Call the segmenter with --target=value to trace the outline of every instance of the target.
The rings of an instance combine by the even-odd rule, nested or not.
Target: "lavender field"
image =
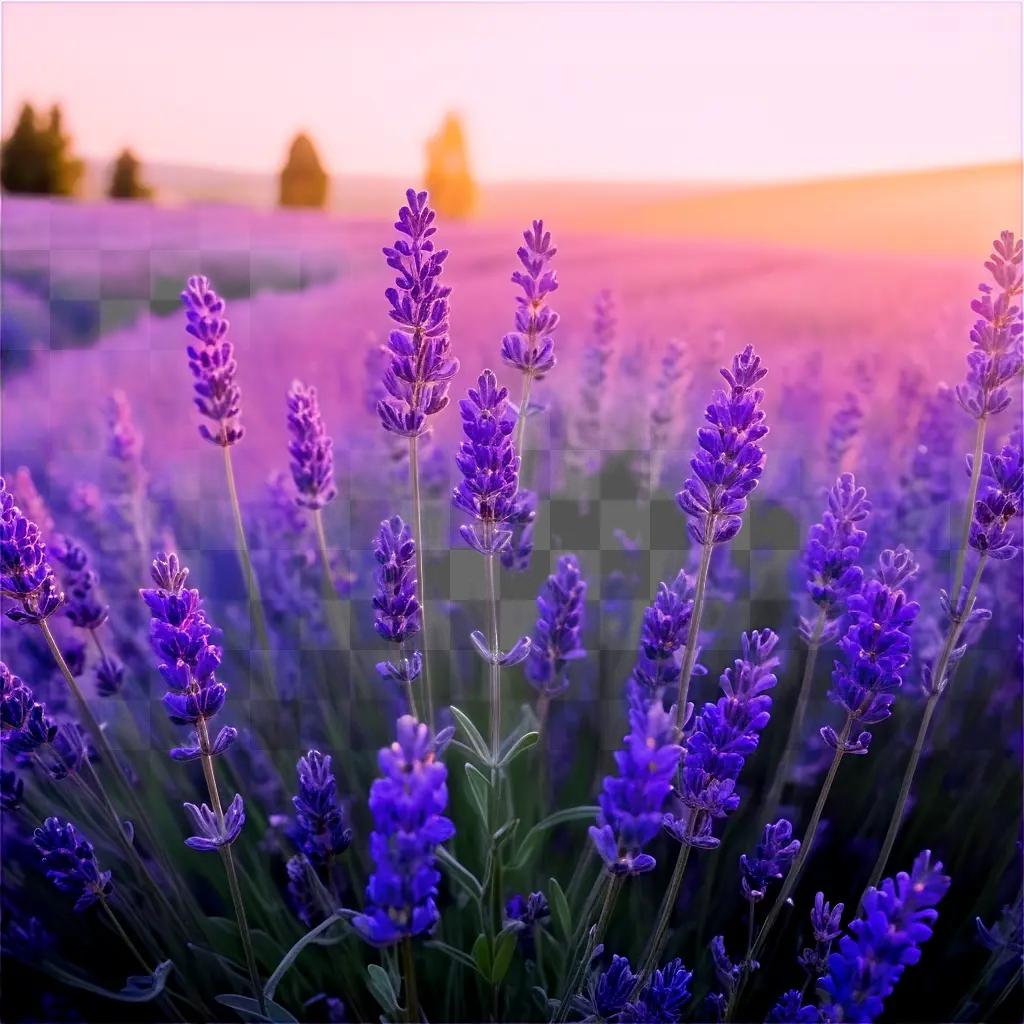
[[[391,221],[214,206],[176,208],[4,197],[2,277],[3,917],[5,1021],[1018,1021],[1023,1015],[1021,852],[1021,241],[992,224],[993,250],[959,255],[673,238],[559,228],[559,224],[446,223],[412,190]]]

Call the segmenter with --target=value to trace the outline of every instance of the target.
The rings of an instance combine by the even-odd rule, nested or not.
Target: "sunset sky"
[[[275,170],[294,131],[307,128],[334,173],[400,175],[420,166],[423,141],[449,108],[465,115],[475,170],[482,179],[771,180],[1008,160],[1021,154],[1021,6],[1016,3],[541,4],[7,3],[2,7],[4,132],[22,101],[62,103],[79,152],[103,159],[129,144],[146,160],[260,171]]]

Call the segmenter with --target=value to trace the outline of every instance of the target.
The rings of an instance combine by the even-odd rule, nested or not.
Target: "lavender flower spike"
[[[109,615],[109,607],[101,602],[98,595],[99,578],[96,572],[90,568],[88,555],[84,549],[70,538],[66,536],[50,547],[50,556],[64,568],[65,596],[65,614],[74,625],[84,630],[96,630],[105,623]]]
[[[529,657],[525,670],[527,678],[536,689],[550,697],[562,692],[569,686],[566,671],[568,662],[584,657],[585,653],[580,641],[587,585],[574,555],[565,555],[559,561],[556,572],[550,576],[537,600],[538,616]]]
[[[379,751],[378,762],[381,776],[374,781],[370,794],[370,809],[376,826],[369,843],[376,868],[366,889],[366,910],[352,920],[355,928],[367,942],[381,947],[431,931],[440,917],[435,901],[440,875],[435,866],[435,848],[455,834],[454,825],[443,813],[447,805],[446,768],[437,758],[436,743],[427,726],[407,714],[397,721],[397,741]]]
[[[293,799],[298,827],[298,842],[302,851],[314,866],[324,868],[350,845],[353,833],[346,825],[338,802],[336,780],[331,768],[331,757],[316,750],[311,750],[297,762],[299,793]]]
[[[981,554],[999,560],[1011,559],[1017,554],[1020,542],[1011,528],[1012,521],[1021,517],[1024,506],[1024,462],[1019,431],[1013,441],[1003,447],[999,455],[984,454],[981,470],[979,496],[975,503],[969,534],[969,545]]]
[[[453,504],[474,518],[481,526],[480,534],[472,525],[461,526],[460,534],[467,543],[482,554],[492,554],[501,550],[511,539],[511,531],[505,526],[517,510],[518,474],[520,461],[511,439],[516,420],[509,407],[507,388],[499,387],[493,371],[485,370],[479,379],[477,388],[470,388],[466,399],[459,402],[465,437],[456,456],[456,463],[464,478],[453,491]]]
[[[693,473],[677,496],[679,507],[693,519],[688,528],[694,542],[701,545],[725,543],[739,531],[749,495],[756,487],[763,471],[765,453],[758,443],[768,432],[761,404],[765,393],[756,386],[767,374],[753,348],[749,346],[734,358],[731,368],[720,371],[730,389],[718,391],[707,408],[705,417],[709,425],[698,431],[698,451],[690,463]]]
[[[427,205],[428,194],[409,189],[406,194],[408,205],[401,208],[395,229],[405,237],[383,250],[388,266],[397,272],[395,286],[386,290],[391,319],[401,328],[390,332],[387,345],[391,358],[383,382],[387,396],[377,402],[377,411],[385,430],[406,437],[418,437],[426,431],[426,419],[447,407],[449,386],[458,369],[458,361],[451,357],[448,330],[450,288],[440,285],[439,280],[448,251],[435,249],[433,240],[435,212]]]
[[[297,493],[295,500],[298,505],[313,510],[321,509],[337,496],[334,474],[333,440],[327,435],[314,386],[306,387],[296,379],[292,384],[287,397],[288,427],[292,436],[289,444],[290,466]]]
[[[556,363],[551,335],[559,323],[559,315],[546,305],[546,298],[558,288],[556,273],[549,265],[558,250],[551,244],[550,232],[545,231],[543,221],[536,220],[523,236],[525,244],[517,250],[517,256],[524,269],[513,272],[512,280],[524,293],[516,297],[515,331],[504,336],[502,343],[502,358],[506,363],[539,380],[552,370]],[[520,410],[522,416],[527,410]]]
[[[214,430],[201,423],[199,431],[203,438],[221,447],[229,447],[239,442],[245,433],[240,423],[241,393],[235,379],[237,369],[232,342],[228,338],[229,321],[224,317],[225,302],[212,288],[208,277],[197,275],[189,278],[181,297],[186,311],[186,331],[196,340],[186,348],[190,369],[194,378],[195,403],[201,415],[217,425]]]
[[[245,822],[244,805],[240,794],[236,794],[226,812],[222,814],[213,810],[204,803],[199,808],[194,804],[186,802],[184,806],[192,821],[193,826],[198,834],[185,839],[185,844],[196,851],[211,852],[231,845],[238,839]]]
[[[81,912],[110,896],[113,890],[110,871],[100,871],[93,847],[70,822],[61,822],[57,817],[49,817],[34,833],[33,839],[47,877],[59,889],[75,897],[74,911]]]
[[[753,904],[762,900],[771,881],[783,878],[793,859],[800,850],[800,841],[793,839],[792,824],[786,818],[765,826],[754,856],[743,854],[740,858],[741,884],[745,898]]]
[[[6,609],[7,616],[14,621],[33,624],[42,623],[60,607],[65,599],[56,582],[39,527],[25,516],[17,506],[2,477],[0,477],[0,595],[11,600],[13,605]]]

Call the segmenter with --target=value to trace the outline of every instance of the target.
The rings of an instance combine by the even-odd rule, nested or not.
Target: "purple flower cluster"
[[[744,897],[753,904],[762,900],[771,881],[783,878],[794,858],[800,850],[801,842],[793,838],[792,823],[786,819],[781,819],[773,824],[766,824],[754,855],[743,854],[740,858],[741,884]]]
[[[703,849],[714,849],[721,843],[713,834],[714,820],[731,814],[739,805],[736,783],[745,761],[757,747],[760,734],[769,722],[772,700],[768,693],[778,682],[774,672],[780,661],[773,653],[779,638],[773,631],[767,629],[743,634],[742,656],[723,672],[719,683],[724,695],[715,702],[706,704],[696,719],[686,741],[686,752],[683,762],[681,800],[687,812],[678,816],[670,812],[664,816],[664,826],[678,841]]]
[[[331,769],[331,757],[316,750],[311,750],[297,761],[299,792],[292,800],[296,811],[298,845],[302,852],[316,868],[325,869],[333,858],[346,850],[351,843],[353,832],[346,824],[337,797],[335,777]]]
[[[333,442],[325,429],[315,387],[307,387],[297,380],[291,385],[287,398],[287,421],[291,439],[289,443],[290,466],[297,493],[295,500],[298,505],[313,510],[321,509],[337,496],[334,473]]]
[[[70,822],[61,822],[57,817],[49,817],[34,831],[33,840],[47,878],[61,891],[72,895],[75,899],[74,910],[79,913],[111,895],[113,890],[110,871],[100,871],[92,844],[86,840]]]
[[[842,404],[833,417],[829,425],[826,446],[828,462],[833,469],[839,468],[861,430],[864,418],[864,413],[856,394],[847,391]]]
[[[690,464],[693,474],[676,497],[681,509],[693,519],[688,528],[691,538],[698,544],[715,544],[727,542],[739,531],[748,496],[756,487],[763,470],[765,454],[758,442],[769,432],[761,405],[765,393],[756,386],[768,373],[750,346],[734,357],[731,368],[720,370],[730,390],[719,390],[707,407],[705,417],[709,425],[698,430],[698,450]]]
[[[196,275],[189,278],[181,296],[186,312],[186,330],[196,341],[187,348],[190,369],[194,378],[195,403],[201,415],[217,425],[213,431],[203,423],[199,428],[201,437],[224,448],[234,445],[244,436],[244,430],[240,422],[241,393],[236,381],[237,364],[234,357],[234,346],[228,337],[229,321],[224,317],[226,302],[212,289],[209,279],[204,276]]]
[[[902,672],[910,660],[911,650],[910,629],[920,608],[900,587],[916,569],[909,561],[909,553],[883,552],[877,578],[868,581],[860,593],[850,598],[848,605],[851,624],[839,644],[841,658],[834,663],[829,699],[844,709],[852,723],[876,724],[891,716],[896,691],[902,684]],[[855,740],[846,739],[842,744],[846,753],[867,754],[872,734],[863,730]],[[838,749],[841,739],[831,727],[823,727],[820,733],[830,747]]]
[[[574,554],[560,557],[556,572],[550,575],[537,599],[538,615],[529,656],[525,666],[525,674],[532,685],[542,693],[553,696],[563,692],[569,685],[566,670],[568,662],[585,657],[586,652],[581,645],[581,634],[587,585]]]
[[[64,568],[63,582],[65,593],[64,611],[68,619],[77,627],[88,630],[98,629],[108,620],[109,607],[100,601],[98,591],[99,579],[97,573],[90,567],[88,555],[84,548],[65,535],[49,547],[49,553],[52,559]]]
[[[59,729],[47,713],[46,707],[35,699],[34,691],[0,661],[0,737],[4,750],[16,755],[29,754],[55,741]]]
[[[866,519],[872,507],[867,498],[865,488],[857,486],[853,473],[843,473],[828,492],[828,506],[822,517],[822,521],[811,528],[804,558],[807,575],[807,588],[813,602],[831,619],[842,613],[847,600],[861,589],[864,574],[857,564],[867,533],[857,525]]]
[[[212,852],[231,845],[238,839],[245,822],[245,811],[241,794],[236,794],[225,812],[221,813],[212,809],[204,803],[199,806],[186,802],[184,807],[197,834],[187,838],[184,843],[192,849],[202,852]]]
[[[661,582],[654,600],[643,613],[638,657],[630,681],[630,692],[636,691],[642,702],[660,701],[667,691],[675,687],[680,675],[679,654],[687,645],[693,608],[692,583],[689,577],[681,570],[671,585]],[[704,666],[695,663],[694,675],[705,675]]]
[[[524,232],[524,244],[516,252],[524,269],[513,272],[512,281],[521,288],[522,294],[516,297],[517,307],[514,332],[505,335],[502,341],[502,357],[505,362],[539,380],[552,370],[556,363],[551,335],[559,323],[559,316],[546,304],[547,297],[558,288],[555,271],[548,265],[558,251],[551,243],[551,234],[544,229],[543,221],[537,220],[532,223],[532,229]],[[525,415],[527,410],[520,410],[520,415]]]
[[[446,767],[437,759],[437,745],[427,726],[407,714],[397,720],[397,741],[379,751],[378,763],[381,776],[372,784],[369,803],[375,826],[369,844],[376,868],[367,887],[365,912],[353,918],[353,925],[366,941],[379,947],[431,931],[440,917],[435,901],[440,875],[435,865],[435,848],[455,834],[454,825],[444,814],[447,804]]]
[[[970,525],[969,544],[975,550],[992,558],[1002,560],[1013,558],[1018,549],[1019,541],[1012,528],[1013,520],[1020,518],[1024,507],[1024,461],[1022,457],[1021,438],[1018,432],[1012,441],[1003,447],[999,455],[985,454],[982,462],[979,491]]]
[[[841,917],[844,910],[844,903],[837,903],[834,907],[824,899],[824,893],[819,891],[816,895],[814,905],[810,913],[810,919],[814,946],[804,948],[798,957],[798,962],[807,973],[810,981],[814,981],[826,972],[828,955],[831,951],[831,945],[842,933]]]
[[[507,524],[511,531],[511,538],[501,551],[501,561],[504,568],[514,572],[524,572],[528,570],[533,550],[533,524],[537,510],[537,496],[535,492],[525,488],[519,490],[516,496],[513,509],[507,520]]]
[[[822,1020],[822,1014],[814,1004],[804,1004],[802,992],[796,988],[786,991],[765,1017],[766,1024],[819,1024]]]
[[[374,625],[377,633],[384,640],[402,646],[402,654],[397,663],[386,661],[378,664],[377,669],[382,678],[409,683],[418,677],[422,668],[422,655],[414,650],[408,658],[404,653],[404,643],[421,631],[421,608],[417,593],[418,582],[416,574],[416,542],[408,525],[398,516],[382,522],[374,541],[373,550],[377,565],[376,576],[376,589],[373,600],[375,614]]]
[[[56,582],[39,526],[24,515],[15,503],[13,495],[7,489],[4,479],[0,476],[0,595],[13,603],[6,610],[7,616],[15,622],[35,624],[43,622],[62,605],[64,597]]]
[[[526,898],[521,894],[514,894],[505,904],[505,927],[513,929],[519,933],[519,949],[526,960],[534,960],[536,952],[535,928],[550,917],[550,909],[547,899],[540,891],[531,893]]]
[[[840,940],[838,950],[828,957],[828,973],[819,983],[828,1020],[839,1022],[871,1022],[881,1015],[885,1002],[907,967],[920,961],[922,944],[932,936],[932,926],[938,915],[934,908],[948,889],[951,880],[942,873],[942,863],[932,864],[930,851],[925,850],[916,858],[911,873],[900,872],[895,879],[885,879],[879,888],[867,889],[860,914],[849,926],[849,933]]]
[[[682,1019],[683,1007],[689,998],[692,973],[685,968],[681,959],[676,958],[653,972],[650,978],[634,999],[630,999],[639,977],[633,972],[628,958],[613,954],[610,966],[591,983],[587,997],[578,999],[577,1004],[589,1021],[613,1021],[617,1024],[674,1024]]]
[[[176,554],[160,555],[152,564],[152,577],[157,587],[139,591],[151,614],[149,640],[159,662],[158,669],[168,689],[162,701],[173,723],[196,726],[196,741],[189,746],[172,750],[171,755],[176,760],[192,760],[204,755],[221,753],[237,738],[237,731],[231,727],[222,728],[213,743],[205,750],[205,724],[222,709],[228,690],[215,676],[222,658],[221,648],[213,642],[215,629],[207,620],[198,590],[185,587],[189,570],[180,564]]]
[[[1009,231],[1003,231],[998,239],[993,242],[993,252],[985,265],[996,286],[985,283],[979,285],[981,296],[972,302],[971,308],[979,316],[970,333],[973,349],[967,357],[968,367],[966,381],[956,388],[957,397],[965,411],[975,418],[992,415],[1006,408],[1011,402],[1011,392],[1007,385],[1020,373],[1022,364],[1021,340],[1022,330],[1022,310],[1014,301],[1020,295],[1022,286],[1022,242]]]
[[[676,730],[669,714],[658,701],[646,706],[639,700],[631,700],[629,711],[630,733],[624,737],[624,748],[614,754],[618,773],[606,776],[598,800],[600,807],[597,826],[590,826],[589,835],[611,874],[638,874],[653,869],[657,861],[642,850],[658,833],[662,823],[663,805],[672,788],[672,783],[683,749],[675,742]]]
[[[401,207],[395,229],[405,237],[383,250],[388,266],[397,272],[394,286],[386,290],[391,319],[402,329],[390,331],[387,345],[391,360],[382,380],[388,396],[378,400],[377,411],[385,430],[405,437],[417,437],[426,431],[426,418],[443,410],[449,402],[448,388],[460,365],[451,355],[448,325],[450,288],[440,285],[439,280],[448,251],[435,248],[433,240],[435,212],[427,205],[428,194],[410,189],[406,192],[408,206]]]
[[[456,462],[463,478],[453,492],[453,505],[477,519],[482,529],[482,537],[472,525],[461,526],[460,534],[472,548],[484,554],[491,554],[501,550],[511,539],[511,531],[505,527],[511,517],[518,512],[517,503],[519,459],[511,439],[516,420],[509,406],[507,388],[499,387],[492,371],[486,369],[479,379],[477,388],[469,388],[467,399],[459,402],[465,437],[458,450]]]

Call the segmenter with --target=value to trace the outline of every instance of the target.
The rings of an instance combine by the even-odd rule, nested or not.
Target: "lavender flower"
[[[397,720],[397,741],[379,751],[378,762],[381,775],[371,786],[370,809],[376,825],[369,842],[376,868],[366,889],[366,910],[352,920],[355,928],[367,942],[381,947],[431,931],[440,917],[435,901],[440,875],[435,866],[435,848],[456,833],[453,823],[443,814],[447,804],[446,768],[437,758],[437,745],[427,726],[407,714]]]
[[[661,486],[665,451],[671,447],[671,430],[678,414],[679,401],[687,389],[689,374],[687,363],[688,347],[683,341],[670,340],[666,346],[654,384],[654,397],[652,402],[650,418],[650,442],[651,460],[649,468],[648,494]]]
[[[585,1021],[608,1021],[617,1020],[619,1015],[625,1008],[637,978],[632,970],[628,958],[613,954],[610,966],[590,982],[587,997],[577,997],[576,1004],[586,1015]]]
[[[814,946],[804,948],[798,958],[798,962],[808,974],[809,980],[813,981],[822,976],[827,971],[827,963],[833,941],[842,934],[841,918],[844,908],[844,903],[838,903],[834,907],[825,901],[823,892],[818,892],[815,897],[815,901],[810,917]]]
[[[519,934],[519,949],[524,958],[531,961],[535,959],[536,951],[535,928],[550,917],[550,908],[546,898],[542,892],[532,892],[527,898],[520,894],[515,894],[505,904],[505,927],[515,929]]]
[[[152,564],[152,576],[157,587],[141,590],[140,594],[151,613],[150,644],[160,663],[159,670],[169,690],[162,699],[171,721],[177,724],[196,726],[197,741],[205,734],[206,723],[220,711],[226,699],[227,689],[215,676],[222,659],[222,649],[213,642],[214,630],[205,615],[198,590],[185,587],[189,569],[180,565],[176,554],[160,555]],[[171,755],[178,760],[189,760],[205,754],[220,754],[238,735],[234,729],[225,726],[208,749],[203,749],[204,743],[177,749]]]
[[[30,754],[42,747],[53,743],[59,729],[48,715],[44,705],[36,701],[33,691],[1,661],[0,663],[0,740],[6,750],[15,755]]]
[[[95,676],[97,692],[102,697],[110,697],[120,692],[123,686],[125,671],[124,665],[117,659],[108,655],[103,655],[95,666]]]
[[[313,510],[321,509],[336,497],[337,493],[334,476],[333,442],[326,432],[314,387],[306,387],[296,379],[292,384],[287,397],[287,420],[291,438],[289,444],[290,466],[297,493],[295,500],[298,505]]]
[[[857,524],[865,520],[871,509],[865,489],[857,486],[853,474],[843,473],[828,492],[828,505],[821,522],[811,527],[804,559],[807,575],[807,588],[813,602],[826,616],[827,625],[821,638],[829,638],[835,621],[843,612],[849,598],[861,590],[864,572],[856,564],[867,535]],[[814,627],[807,619],[801,619],[801,633],[809,643]]]
[[[579,404],[580,413],[576,424],[577,447],[587,449],[600,449],[602,437],[601,431],[602,421],[601,409],[606,385],[608,365],[612,356],[617,326],[614,297],[610,291],[602,290],[595,298],[593,308],[593,323],[590,341],[583,351],[580,372],[582,383]]]
[[[388,343],[391,359],[382,381],[388,396],[377,401],[377,411],[385,430],[405,437],[417,437],[425,432],[427,418],[443,410],[449,402],[448,389],[458,369],[458,361],[451,357],[448,326],[450,288],[440,285],[439,280],[448,251],[435,249],[433,241],[435,212],[427,205],[428,194],[409,189],[406,194],[408,205],[401,208],[395,229],[406,238],[383,250],[388,266],[397,272],[394,286],[384,292],[391,307],[389,315],[402,329],[390,331]]]
[[[765,453],[758,443],[768,432],[761,404],[765,393],[755,386],[768,373],[749,345],[742,353],[734,357],[731,369],[722,369],[721,374],[729,386],[729,391],[718,390],[706,410],[705,417],[709,425],[698,432],[698,450],[690,464],[694,475],[688,478],[676,497],[681,509],[693,519],[687,530],[696,544],[715,544],[727,542],[739,531],[748,496],[756,487],[763,470]]]
[[[1024,464],[1019,436],[1017,442],[1004,445],[999,455],[984,454],[980,479],[979,496],[975,503],[969,536],[969,545],[979,552],[997,560],[1013,559],[1018,550],[1019,539],[1015,536],[1011,528],[1012,521],[1021,517],[1024,506]]]
[[[502,338],[502,358],[506,363],[539,380],[552,370],[556,363],[551,335],[559,323],[559,316],[546,303],[547,297],[558,288],[556,273],[549,265],[558,250],[552,246],[550,233],[544,230],[543,221],[536,220],[523,236],[525,244],[516,251],[523,268],[513,273],[512,280],[524,293],[516,297],[517,307],[515,322],[516,330]],[[527,410],[520,410],[520,415],[525,415]]]
[[[707,703],[696,719],[687,739],[682,772],[681,801],[686,810],[682,815],[667,813],[664,817],[664,828],[680,842],[703,849],[715,849],[721,842],[713,834],[713,821],[731,814],[739,805],[739,796],[735,791],[737,780],[746,760],[758,745],[759,735],[769,722],[772,699],[767,693],[778,682],[774,672],[780,661],[773,653],[779,638],[772,630],[742,634],[743,655],[721,675],[720,684],[724,694],[716,703]]]
[[[63,603],[65,597],[57,585],[39,527],[25,516],[14,502],[13,496],[7,489],[4,480],[0,476],[0,595],[11,600],[15,606],[6,608],[6,615],[15,622],[34,624],[45,622]]]
[[[894,989],[906,967],[917,963],[921,956],[921,946],[931,937],[933,924],[938,915],[934,908],[949,887],[950,879],[942,873],[942,863],[931,864],[931,852],[926,850],[917,857],[910,874],[901,871],[894,879],[885,879],[879,888],[869,888],[863,899],[861,913],[849,926],[849,933],[840,940],[838,951],[831,954],[828,961],[829,973],[820,982],[824,1010],[831,1021],[873,1021],[882,1013],[885,1001]]]
[[[481,527],[482,537],[471,524],[460,527],[460,534],[472,548],[484,554],[492,554],[502,549],[511,539],[511,531],[504,527],[517,510],[518,473],[520,462],[510,438],[516,421],[509,408],[507,389],[499,386],[493,373],[486,369],[479,379],[477,388],[469,388],[468,399],[459,402],[465,439],[461,444],[455,461],[464,478],[453,491],[453,504],[477,520]]]
[[[194,380],[195,404],[201,415],[217,425],[213,430],[204,424],[199,425],[200,436],[221,447],[231,446],[240,441],[244,433],[240,420],[241,393],[235,379],[237,370],[233,344],[228,338],[229,321],[224,317],[225,301],[213,290],[206,276],[195,275],[189,278],[181,296],[186,312],[186,330],[197,342],[186,347],[190,367]]]
[[[529,656],[525,668],[526,677],[536,689],[550,697],[563,692],[569,685],[566,673],[567,663],[586,656],[580,638],[583,621],[587,584],[582,575],[576,557],[570,554],[560,559],[555,573],[549,576],[543,589],[537,599],[538,615]]]
[[[786,992],[772,1008],[765,1019],[766,1024],[819,1024],[823,1018],[817,1007],[812,1004],[804,1004],[801,991],[797,989],[791,989]]]
[[[297,762],[299,793],[293,798],[298,828],[298,843],[301,850],[313,865],[321,869],[328,867],[333,858],[348,848],[352,839],[352,830],[346,826],[337,798],[335,777],[331,769],[331,757],[316,750],[311,750]]]
[[[514,572],[524,572],[528,570],[533,550],[533,524],[537,510],[537,496],[534,491],[527,489],[520,489],[515,498],[513,511],[509,515],[507,522],[511,530],[511,539],[501,551],[501,561],[504,568]]]
[[[834,470],[839,468],[861,430],[864,419],[864,413],[856,394],[852,392],[847,392],[840,407],[833,416],[828,429],[826,448],[829,467]]]
[[[765,826],[754,855],[750,856],[743,854],[740,858],[741,884],[745,898],[753,904],[763,899],[772,880],[782,879],[800,848],[800,841],[793,838],[792,824],[786,819]]]
[[[377,565],[376,578],[377,588],[373,601],[375,613],[375,629],[382,638],[392,643],[401,644],[421,630],[420,605],[417,596],[416,559],[416,543],[409,528],[398,515],[393,518],[382,522],[374,542],[373,550]]]
[[[909,632],[919,609],[916,602],[909,601],[900,586],[910,573],[906,558],[895,558],[895,552],[886,551],[881,560],[878,578],[868,581],[861,592],[849,600],[850,627],[839,644],[841,658],[835,662],[828,698],[845,710],[851,723],[875,724],[891,716],[896,691],[902,684],[902,671],[910,660],[911,646]],[[872,735],[863,730],[855,740],[842,741],[845,753],[866,754]],[[838,750],[841,740],[832,727],[824,727],[820,733],[830,747]]]
[[[675,687],[680,677],[679,655],[688,642],[693,607],[692,580],[681,570],[671,585],[660,582],[656,597],[643,613],[638,657],[630,681],[630,689],[634,688],[645,703],[661,699],[666,691]],[[699,676],[707,672],[702,665],[695,664],[693,674]]]
[[[7,811],[16,811],[22,806],[24,794],[24,781],[12,770],[0,769],[0,809]]]
[[[993,244],[993,252],[985,265],[996,287],[985,283],[979,285],[981,296],[972,302],[971,308],[979,317],[969,334],[974,348],[967,357],[968,367],[966,381],[956,387],[957,397],[963,409],[976,419],[998,413],[1010,405],[1011,393],[1007,386],[1021,371],[1022,361],[1021,345],[1022,310],[1013,300],[1020,294],[1022,286],[1022,240],[1014,238],[1013,232],[1004,231]]]
[[[642,850],[658,833],[662,820],[662,809],[683,751],[675,741],[675,729],[670,715],[656,702],[646,707],[638,700],[631,700],[629,711],[630,732],[624,739],[624,748],[614,755],[619,774],[606,776],[598,800],[600,807],[597,826],[590,826],[589,833],[597,851],[612,874],[634,875],[651,870],[657,861]]]
[[[209,852],[233,845],[238,838],[245,823],[244,805],[240,794],[236,794],[228,808],[223,814],[214,811],[204,803],[198,807],[194,804],[186,802],[184,806],[190,817],[197,834],[185,839],[185,844],[196,851]]]
[[[90,566],[87,551],[70,538],[65,536],[49,548],[50,556],[64,568],[65,603],[64,608],[67,618],[77,627],[87,630],[99,629],[109,618],[109,607],[100,601],[98,591],[99,576]]]
[[[118,462],[126,466],[141,470],[143,439],[133,420],[131,406],[127,396],[122,390],[116,390],[110,394],[108,409],[108,454]]]
[[[61,822],[57,817],[48,817],[34,833],[33,839],[47,877],[58,889],[75,897],[74,911],[81,912],[110,896],[113,890],[110,871],[100,871],[93,847],[70,822]]]

